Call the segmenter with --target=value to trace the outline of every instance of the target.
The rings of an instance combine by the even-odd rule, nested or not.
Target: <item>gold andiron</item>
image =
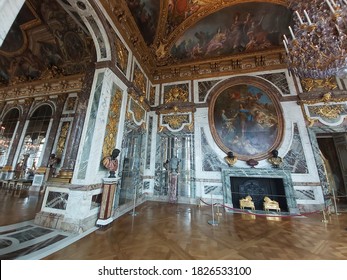
[[[265,196],[263,206],[264,204],[264,210],[266,211],[272,209],[272,210],[276,210],[277,212],[281,212],[280,211],[279,203],[276,201],[270,199],[269,197]]]
[[[249,195],[247,196],[246,197],[239,200],[240,204],[240,208],[242,209],[246,208],[244,207],[251,208],[253,210],[255,210],[255,206],[253,200],[252,202],[252,197]]]

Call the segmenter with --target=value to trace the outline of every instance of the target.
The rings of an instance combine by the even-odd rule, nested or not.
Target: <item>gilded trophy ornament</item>
[[[171,89],[165,94],[165,98],[164,103],[179,102],[188,102],[188,100],[189,92],[179,87],[175,87]]]

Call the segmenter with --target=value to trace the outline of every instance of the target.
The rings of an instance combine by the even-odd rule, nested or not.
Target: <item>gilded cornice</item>
[[[81,90],[83,84],[84,78],[84,74],[77,74],[79,75],[66,76],[54,79],[40,80],[34,81],[32,82],[15,84],[11,86],[0,88],[0,101],[5,101],[43,96],[48,96],[53,94],[57,94],[75,92]]]
[[[222,75],[234,75],[252,73],[260,71],[282,69],[287,67],[284,61],[285,54],[282,49],[277,49],[273,50],[261,51],[260,52],[249,54],[242,54],[230,56],[219,59],[213,59],[201,61],[187,62],[179,64],[171,64],[168,66],[164,66],[156,68],[152,75],[154,80],[153,84],[160,83],[165,83],[190,79],[197,79],[215,77]]]

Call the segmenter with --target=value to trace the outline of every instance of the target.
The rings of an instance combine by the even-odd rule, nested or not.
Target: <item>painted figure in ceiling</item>
[[[155,34],[156,34],[156,30],[158,22],[160,5],[160,0],[126,0],[128,6],[133,16],[134,17],[142,35],[146,43],[149,45],[153,43]]]
[[[282,35],[288,33],[288,26],[291,19],[290,11],[284,6],[267,3],[245,3],[226,8],[216,13],[209,15],[197,23],[185,32],[176,42],[171,49],[171,55],[177,59],[185,59],[189,60],[199,58],[206,58],[215,57],[221,55],[229,55],[242,52],[262,50],[282,45]]]

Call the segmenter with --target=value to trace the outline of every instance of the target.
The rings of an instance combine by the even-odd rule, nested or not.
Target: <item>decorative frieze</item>
[[[79,91],[82,89],[83,79],[84,81],[84,75],[75,75],[73,76],[65,77],[60,79],[46,80],[40,80],[29,83],[18,84],[4,88],[0,88],[0,101],[7,101],[20,99],[31,98],[35,98],[43,96],[49,96],[55,94],[69,93]]]

